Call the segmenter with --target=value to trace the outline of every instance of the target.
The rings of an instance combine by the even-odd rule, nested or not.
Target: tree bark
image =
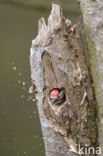
[[[46,156],[64,156],[86,155],[82,153],[78,153],[77,145],[75,144],[81,145],[85,147],[93,146],[95,149],[96,137],[95,106],[95,101],[92,89],[92,86],[85,61],[80,33],[80,25],[72,26],[71,21],[63,17],[62,12],[60,6],[53,4],[51,13],[48,19],[48,25],[45,24],[44,17],[39,20],[38,32],[38,36],[32,42],[31,52],[30,55],[31,75],[33,86],[33,90],[36,96],[41,125],[43,134],[43,140],[44,138]],[[52,105],[50,100],[49,93],[54,88],[63,89],[66,99],[59,105]]]
[[[97,103],[98,127],[98,139],[99,145],[102,149],[102,153],[101,156],[103,156],[103,119],[103,81],[102,83],[103,79],[103,1],[99,0],[80,0],[80,6],[82,13],[85,29],[87,40],[89,54],[90,66],[91,73],[94,84],[95,91]]]

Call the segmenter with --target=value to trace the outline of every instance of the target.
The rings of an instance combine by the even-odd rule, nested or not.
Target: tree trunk
[[[97,103],[98,125],[98,138],[99,146],[101,147],[103,147],[103,81],[102,83],[103,79],[103,1],[101,0],[80,0],[80,5],[83,17],[83,18],[85,29],[87,39],[89,55],[90,64],[90,68],[92,77],[94,84],[95,91]],[[103,156],[103,148],[102,148],[102,152],[101,156]]]
[[[51,13],[48,19],[48,25],[46,25],[44,20],[42,17],[39,21],[38,32],[38,36],[32,42],[31,52],[30,56],[31,74],[33,85],[33,91],[35,92],[37,101],[38,108],[45,146],[46,156],[64,156],[86,155],[82,153],[78,153],[77,145],[81,145],[85,147],[93,146],[95,149],[96,137],[95,106],[95,101],[94,96],[92,90],[92,86],[85,61],[80,33],[80,25],[74,26],[71,25],[71,22],[63,17],[62,12],[60,6],[53,4]],[[64,99],[58,104],[52,102],[50,95],[52,89],[57,90],[55,89],[62,91]]]

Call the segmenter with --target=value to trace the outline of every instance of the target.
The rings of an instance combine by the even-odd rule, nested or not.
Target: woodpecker
[[[55,88],[51,90],[49,94],[49,98],[51,102],[52,105],[59,105],[63,103],[66,99],[64,89],[62,88],[63,89]]]

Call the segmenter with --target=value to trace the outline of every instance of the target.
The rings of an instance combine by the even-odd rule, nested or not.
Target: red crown
[[[50,96],[49,94],[50,98],[54,98],[53,99],[58,97],[60,93],[59,89],[53,89],[52,91],[51,89]]]

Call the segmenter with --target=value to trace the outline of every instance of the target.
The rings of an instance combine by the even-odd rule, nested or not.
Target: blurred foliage
[[[29,53],[32,39],[37,35],[37,21],[42,15],[46,20],[49,15],[51,8],[51,2],[53,1],[47,0],[0,0],[0,44],[1,42],[0,49],[0,71],[1,69],[0,76],[0,156],[35,156],[33,155],[40,156],[44,156],[44,147],[41,130],[38,114],[37,108],[34,99],[34,95],[29,95],[28,91],[31,84],[30,72],[29,57]],[[80,13],[75,0],[54,0],[53,2],[60,4],[63,9],[64,15],[69,18],[70,18],[75,24]]]
[[[63,10],[65,13],[69,12],[69,14],[75,14],[79,15],[80,13],[80,12],[78,8],[78,4],[77,6],[76,0],[64,0],[66,1],[58,0],[52,0],[54,1],[48,0],[1,0],[1,3],[4,3],[10,5],[14,5],[18,7],[21,7],[29,9],[35,9],[39,10],[46,11],[50,10],[51,6],[51,3],[56,3],[62,6]]]

